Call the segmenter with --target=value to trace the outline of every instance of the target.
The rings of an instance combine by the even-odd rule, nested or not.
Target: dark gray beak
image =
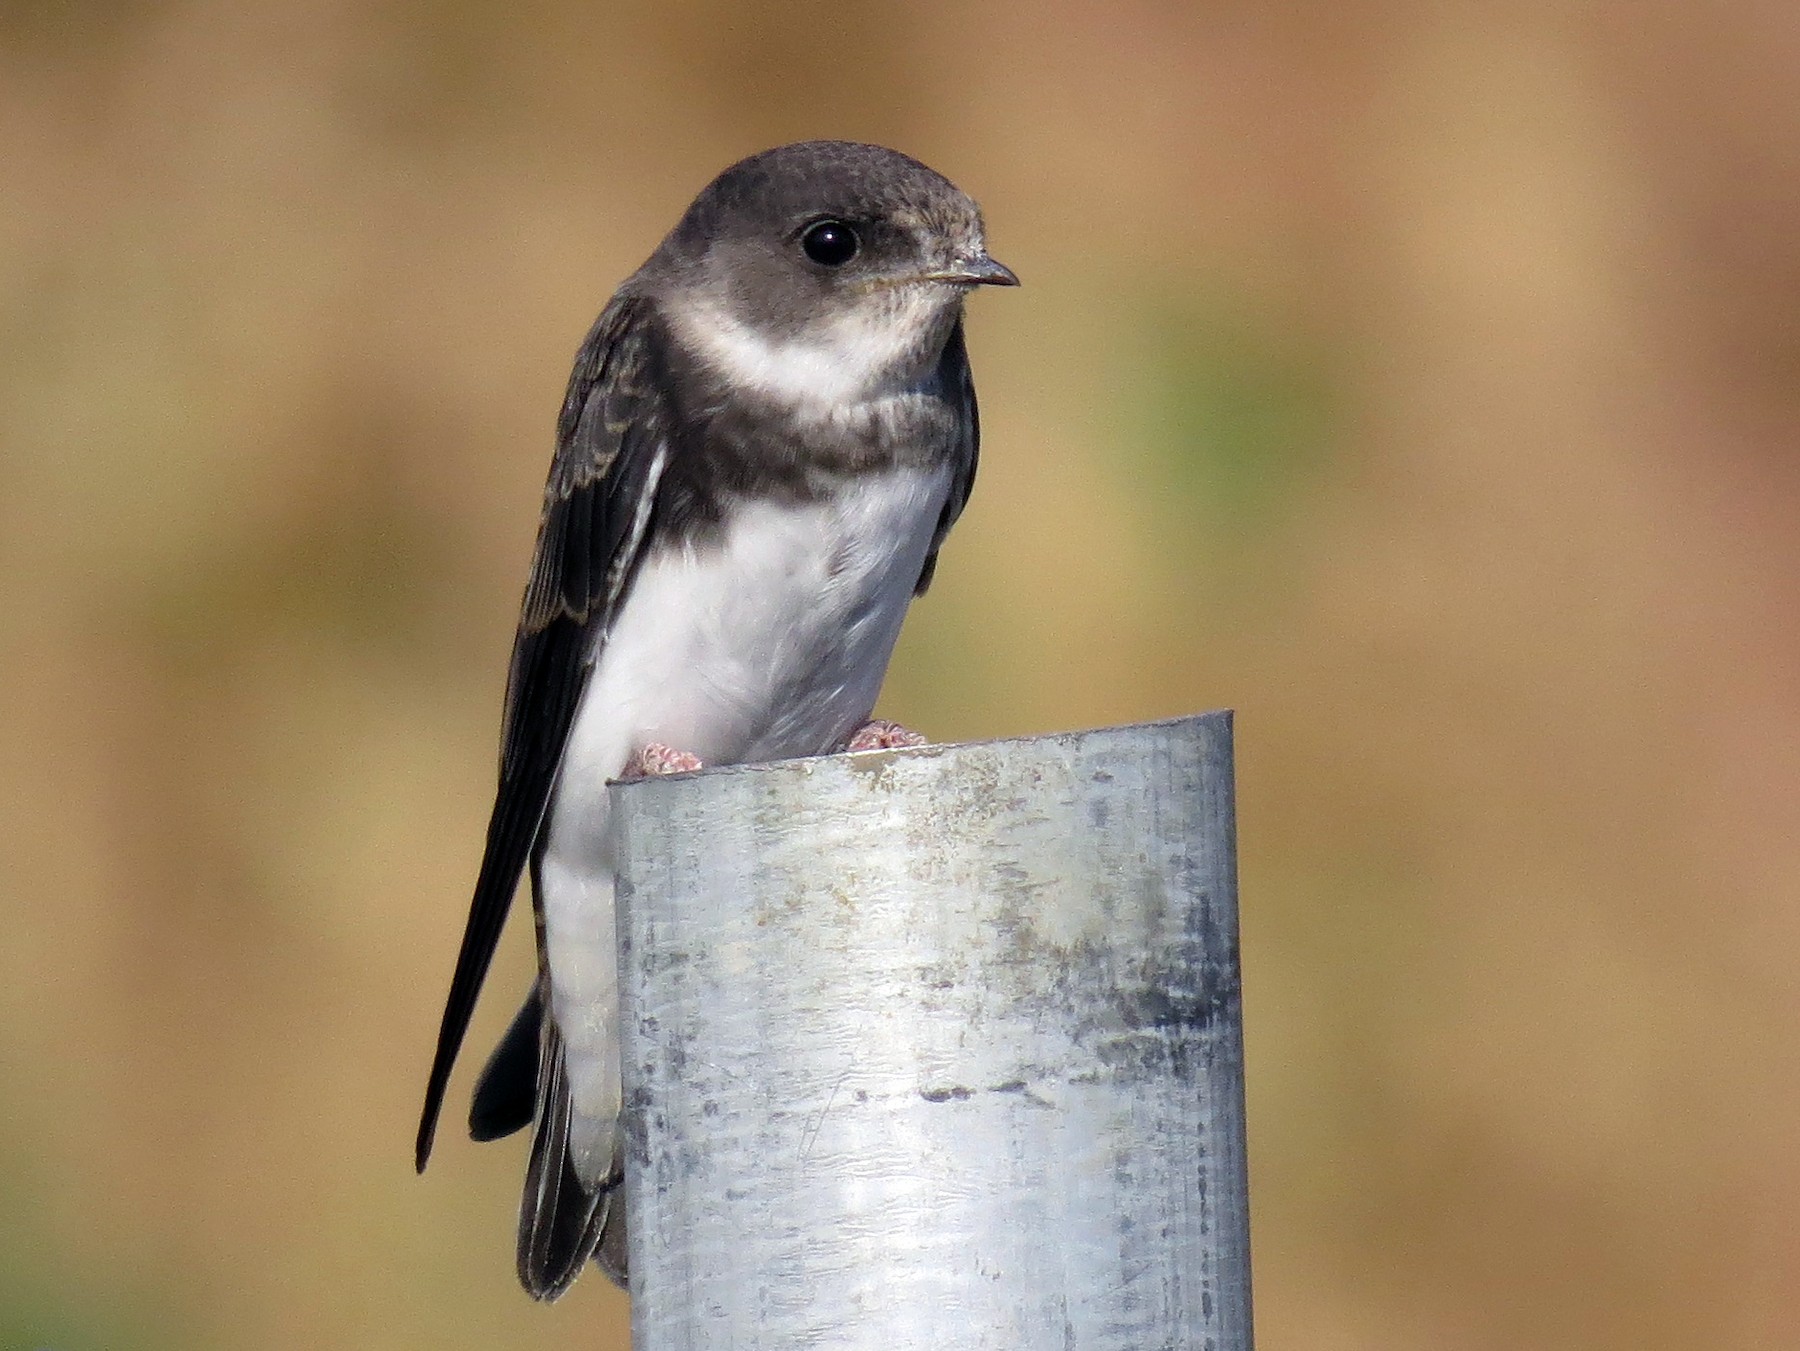
[[[929,279],[933,280],[973,285],[1016,286],[1020,284],[1018,277],[1006,266],[984,254],[972,259],[959,260],[950,268],[929,275]]]

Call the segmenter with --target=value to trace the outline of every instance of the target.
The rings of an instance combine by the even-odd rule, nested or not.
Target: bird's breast
[[[949,468],[906,468],[861,473],[815,501],[750,500],[733,502],[720,528],[706,537],[652,548],[600,653],[582,713],[628,730],[633,745],[656,740],[693,752],[709,763],[767,759],[828,752],[870,712],[948,493]]]

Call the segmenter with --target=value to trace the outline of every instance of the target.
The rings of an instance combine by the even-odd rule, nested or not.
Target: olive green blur
[[[532,3],[36,0],[0,10],[0,1347],[92,1351],[623,1347],[626,1302],[595,1273],[552,1309],[531,1304],[511,1273],[523,1140],[475,1147],[457,1129],[473,1069],[513,1012],[530,967],[526,925],[508,933],[429,1173],[412,1174],[411,1133],[491,802],[503,677],[569,359],[596,311],[713,173],[745,152],[815,135],[877,140],[920,157],[976,196],[1021,290],[973,296],[969,334],[987,430],[976,494],[903,638],[881,712],[951,740],[1236,708],[1259,1340],[1271,1351],[1706,1351],[1800,1345],[1800,79],[1800,21],[1792,4],[1038,3]]]

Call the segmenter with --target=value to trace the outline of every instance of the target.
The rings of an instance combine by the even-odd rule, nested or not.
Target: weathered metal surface
[[[1230,714],[1066,735],[731,768],[616,787],[629,1153],[627,1172],[634,1341],[637,1350],[1032,1351],[1250,1350],[1251,1333]]]

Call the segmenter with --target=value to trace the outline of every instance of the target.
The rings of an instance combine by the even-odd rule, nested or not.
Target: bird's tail
[[[499,1140],[532,1124],[536,1109],[543,1003],[536,985],[479,1074],[471,1103],[468,1122],[471,1139],[478,1141]]]
[[[577,1174],[569,1149],[571,1107],[562,1039],[553,1018],[543,1018],[539,1002],[537,1097],[532,1146],[521,1206],[518,1243],[518,1274],[524,1288],[535,1298],[549,1302],[562,1296],[591,1256],[618,1285],[626,1283],[625,1210],[622,1183],[622,1160],[615,1151],[613,1168],[599,1185],[589,1189]],[[531,1011],[529,1002],[491,1062],[476,1093],[478,1107],[494,1066],[502,1060],[514,1035]]]

